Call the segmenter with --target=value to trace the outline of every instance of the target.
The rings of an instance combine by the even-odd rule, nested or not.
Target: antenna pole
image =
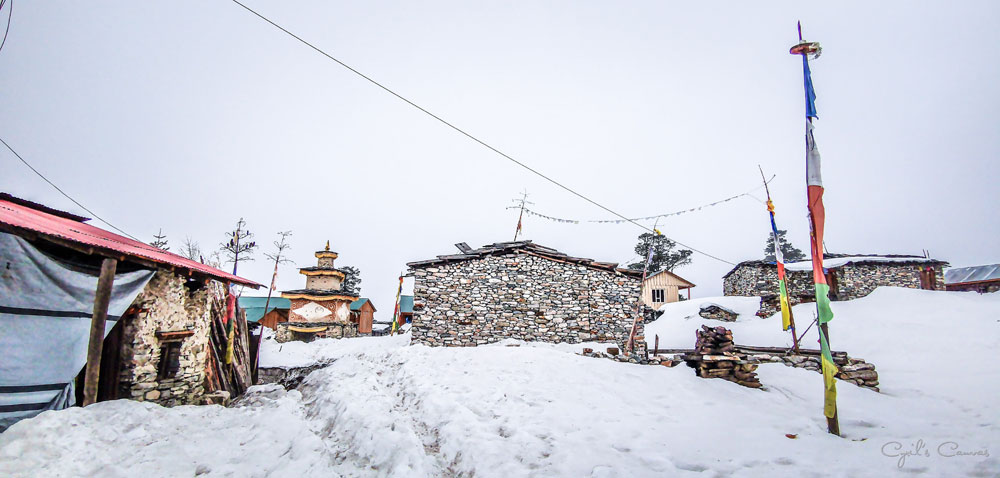
[[[517,242],[517,238],[521,231],[522,227],[523,212],[525,207],[526,199],[528,195],[526,189],[522,194],[522,198],[519,200],[514,200],[520,202],[520,212],[518,222],[516,227],[514,236],[513,241]]]

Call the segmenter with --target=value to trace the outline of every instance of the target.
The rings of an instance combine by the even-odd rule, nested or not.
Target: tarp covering
[[[45,410],[58,410],[75,404],[74,379],[86,362],[92,314],[98,276],[61,263],[45,254],[20,237],[0,232],[0,432],[19,420],[37,415]],[[154,271],[140,270],[115,275],[108,313],[107,334],[152,277]]]

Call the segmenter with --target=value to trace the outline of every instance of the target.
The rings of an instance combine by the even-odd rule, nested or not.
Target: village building
[[[866,255],[824,254],[824,264],[830,299],[836,301],[850,300],[865,297],[878,287],[889,286],[933,290],[945,290],[943,269],[947,266],[946,262],[920,256],[896,255]],[[723,294],[729,296],[761,296],[761,309],[757,315],[768,316],[780,310],[777,271],[775,261],[753,260],[739,263],[723,277]],[[795,304],[815,301],[815,291],[812,274],[812,262],[808,260],[786,264],[786,284],[790,302]]]
[[[44,411],[121,398],[153,402],[164,406],[227,402],[250,386],[254,360],[245,321],[230,312],[236,303],[227,296],[229,283],[258,288],[256,283],[89,224],[87,218],[0,193],[0,318],[3,322],[0,343],[0,429]],[[233,340],[226,340],[231,328]]]
[[[350,307],[351,315],[351,322],[357,325],[357,331],[358,335],[371,335],[372,333],[374,318],[374,314],[377,310],[372,303],[370,299],[366,298],[360,298],[351,303]]]
[[[354,337],[358,335],[358,323],[351,321],[351,304],[360,298],[354,291],[343,290],[343,285],[347,272],[336,268],[334,263],[339,254],[330,250],[329,241],[325,249],[315,253],[318,265],[299,269],[300,273],[306,276],[306,288],[297,290],[283,291],[281,296],[290,301],[288,321],[276,324],[275,341],[282,342],[294,340],[305,341],[327,337],[333,338]]]
[[[240,296],[239,301],[240,308],[244,310],[247,322],[252,325],[257,324],[268,327],[273,330],[277,328],[277,323],[288,322],[288,314],[291,303],[289,299],[282,297],[262,297]]]
[[[533,341],[577,343],[593,341],[614,342],[624,347],[631,332],[640,298],[641,272],[619,268],[617,264],[569,256],[556,250],[528,241],[494,243],[478,249],[462,248],[460,254],[438,256],[434,259],[407,263],[414,281],[412,326],[412,343],[436,346],[473,346],[496,342],[507,338]],[[636,344],[645,347],[641,322],[637,330]]]
[[[687,293],[687,299],[690,299],[690,289],[696,285],[684,279],[671,271],[663,270],[647,277],[642,284],[642,301],[645,306],[658,310],[663,305],[667,303],[672,303],[681,300],[680,291],[685,289]]]
[[[1000,291],[1000,264],[994,264],[990,265],[986,265],[958,268],[950,268],[945,271],[945,288],[950,291],[975,291],[981,293],[988,293]]]

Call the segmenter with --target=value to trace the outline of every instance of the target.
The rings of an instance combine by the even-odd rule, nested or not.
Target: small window
[[[179,363],[180,355],[180,350],[182,342],[177,341],[163,343],[160,349],[160,357],[157,380],[174,378],[177,374],[180,367]]]
[[[661,303],[665,302],[664,297],[665,297],[665,293],[664,289],[652,289],[652,301],[655,303]]]

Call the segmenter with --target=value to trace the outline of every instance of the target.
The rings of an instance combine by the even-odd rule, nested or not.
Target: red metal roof
[[[28,206],[25,201],[15,201],[0,198],[0,223],[14,228],[16,233],[18,229],[31,231],[45,236],[71,242],[84,247],[94,248],[96,252],[102,252],[106,255],[138,258],[140,262],[151,262],[168,269],[177,268],[207,276],[225,282],[230,282],[260,288],[261,284],[254,282],[135,240],[127,238],[68,217],[62,217]]]

